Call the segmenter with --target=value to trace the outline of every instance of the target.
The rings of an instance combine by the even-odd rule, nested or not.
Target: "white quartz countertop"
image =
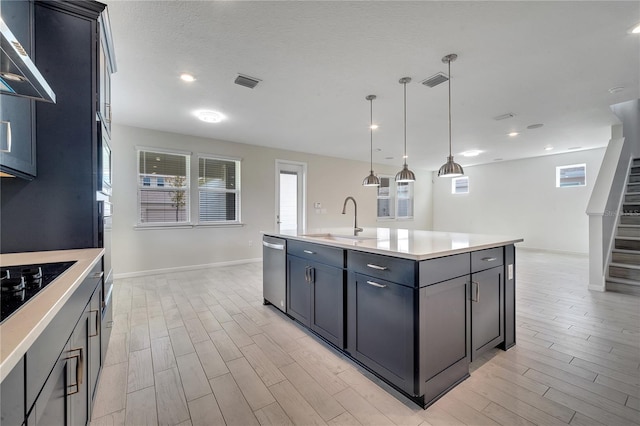
[[[356,236],[354,236],[353,228],[324,228],[297,232],[293,231],[263,232],[264,235],[304,241],[355,250],[415,260],[423,260],[479,250],[513,244],[524,241],[523,239],[508,236],[415,230],[383,228],[366,228]]]
[[[0,254],[0,266],[10,266],[43,263],[77,261],[56,279],[45,287],[23,306],[0,325],[0,382],[4,379],[55,316],[100,259],[104,252],[101,248],[52,251],[8,254]]]

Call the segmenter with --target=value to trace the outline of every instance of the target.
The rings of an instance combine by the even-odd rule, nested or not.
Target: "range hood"
[[[2,19],[0,17],[0,31],[1,35],[0,44],[0,94],[6,94],[31,98],[37,100],[55,103],[56,99],[55,94],[26,52]]]

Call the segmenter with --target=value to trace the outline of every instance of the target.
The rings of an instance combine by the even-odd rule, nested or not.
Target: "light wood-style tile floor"
[[[472,364],[472,376],[428,409],[419,408],[273,308],[262,304],[261,263],[116,280],[114,302],[114,328],[94,408],[92,425],[292,425],[534,425],[640,425],[640,297],[587,291],[588,266],[586,257],[517,250],[517,345],[506,352],[496,349]]]

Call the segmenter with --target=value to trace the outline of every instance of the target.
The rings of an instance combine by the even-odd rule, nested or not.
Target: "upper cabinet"
[[[98,105],[97,110],[98,118],[106,132],[107,138],[111,138],[112,109],[111,96],[111,74],[116,72],[116,65],[108,13],[106,8],[99,17],[98,22],[100,29],[99,60],[99,71],[98,78],[99,82]]]
[[[36,144],[34,115],[35,109],[34,100],[7,94],[6,90],[0,90],[0,101],[0,176],[16,176],[31,179],[36,175]],[[33,3],[27,0],[15,1],[6,1],[1,2],[0,12],[3,20],[29,56],[33,57]],[[0,65],[0,71],[4,72],[8,65],[4,59]],[[5,87],[1,79],[0,86]]]

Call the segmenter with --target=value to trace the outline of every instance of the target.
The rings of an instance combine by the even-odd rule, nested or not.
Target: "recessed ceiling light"
[[[180,79],[186,82],[193,82],[196,80],[194,76],[190,74],[186,73],[184,73],[180,75]]]
[[[200,110],[193,113],[201,120],[208,123],[218,123],[222,121],[225,117],[220,113],[215,111],[207,110]]]
[[[543,149],[546,151],[550,151],[554,149],[552,146],[547,146]]]
[[[541,123],[536,123],[538,124],[534,124],[527,126],[527,129],[535,129],[543,127],[543,124]]]
[[[630,29],[630,33],[635,34],[640,34],[640,22]]]
[[[378,129],[379,126],[376,124],[372,124],[370,127],[370,129],[374,130]]]
[[[517,132],[513,131],[515,132],[512,132],[508,133],[508,136],[513,137],[517,136],[521,133]]]
[[[617,86],[609,89],[608,90],[609,93],[612,94],[618,93],[623,91],[624,89],[624,87],[622,86]]]
[[[483,152],[484,151],[478,150],[471,150],[463,152],[459,155],[461,155],[465,157],[473,157],[477,156]]]

